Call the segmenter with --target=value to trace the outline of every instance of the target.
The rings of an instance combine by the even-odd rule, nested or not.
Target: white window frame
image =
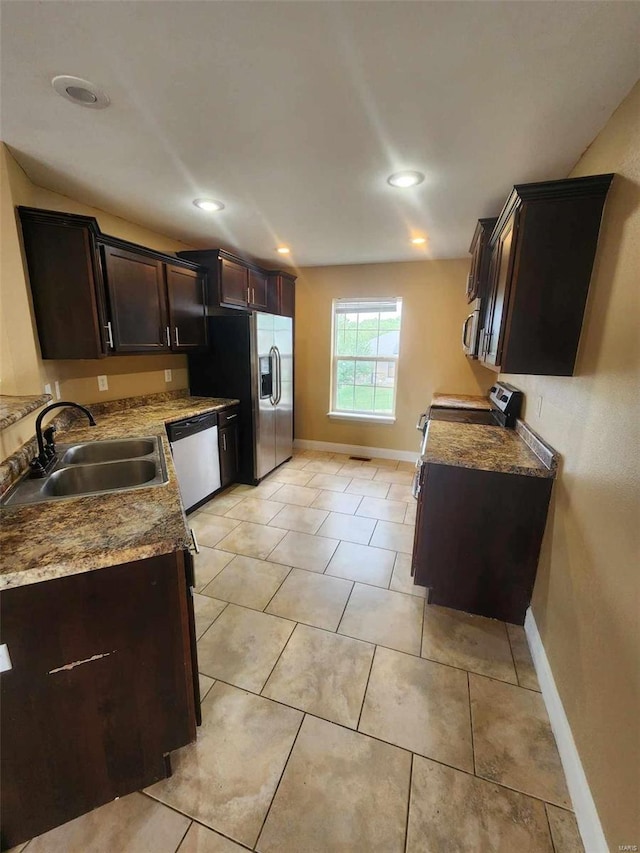
[[[399,362],[402,334],[402,315],[403,301],[401,297],[375,297],[336,298],[332,300],[331,351],[330,409],[327,416],[333,420],[356,421],[362,421],[386,424],[393,424],[396,420],[396,407],[399,370]],[[400,307],[400,322],[398,356],[340,356],[336,354],[336,321],[338,315],[336,309],[341,303],[356,304],[360,303],[364,306],[383,303],[394,302]],[[341,410],[337,408],[337,392],[338,388],[337,373],[339,360],[345,360],[371,362],[395,362],[395,372],[391,414],[381,414],[370,411],[359,411]]]

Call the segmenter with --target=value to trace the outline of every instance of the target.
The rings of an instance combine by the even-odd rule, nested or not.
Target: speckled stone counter
[[[531,432],[525,423],[519,422],[519,430],[502,427],[430,420],[428,426],[426,449],[422,458],[425,462],[497,472],[547,478],[555,478],[557,467],[557,455],[533,433],[541,450],[541,457],[535,453],[525,439],[527,431]],[[548,451],[543,461],[542,446]]]
[[[169,480],[164,485],[96,496],[80,497],[1,509],[0,515],[0,589],[30,584],[150,557],[189,547],[189,536],[165,428],[165,424],[199,414],[219,410],[239,402],[231,399],[178,397],[139,403],[134,407],[126,401],[116,410],[117,403],[108,404],[109,412],[101,411],[103,406],[90,407],[96,416],[97,426],[92,429],[83,416],[56,434],[56,441],[62,444],[79,441],[155,435],[161,435]]]
[[[483,396],[467,395],[458,395],[437,393],[432,396],[431,406],[439,408],[443,408],[447,407],[465,409],[477,409],[490,410],[491,406],[487,398]]]
[[[20,396],[0,395],[0,430],[4,429],[10,425],[17,422],[32,412],[43,406],[52,399],[51,394],[43,394],[36,396]]]

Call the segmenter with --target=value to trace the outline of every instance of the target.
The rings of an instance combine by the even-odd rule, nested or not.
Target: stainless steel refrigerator
[[[239,482],[256,483],[271,471],[291,457],[293,440],[293,339],[291,318],[257,312],[235,312],[209,318],[209,352],[189,355],[189,376],[191,393],[195,395],[234,398],[240,400],[239,449]]]

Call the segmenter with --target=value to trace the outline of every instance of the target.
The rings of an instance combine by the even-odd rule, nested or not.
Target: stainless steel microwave
[[[478,297],[472,304],[473,310],[464,321],[462,329],[462,345],[465,355],[474,358],[478,358],[480,342],[480,333],[481,301]]]

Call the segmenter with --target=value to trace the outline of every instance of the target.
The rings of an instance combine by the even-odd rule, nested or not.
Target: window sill
[[[330,412],[326,415],[332,420],[340,420],[358,422],[364,422],[382,424],[395,424],[396,418],[392,416],[377,415],[362,413]]]

